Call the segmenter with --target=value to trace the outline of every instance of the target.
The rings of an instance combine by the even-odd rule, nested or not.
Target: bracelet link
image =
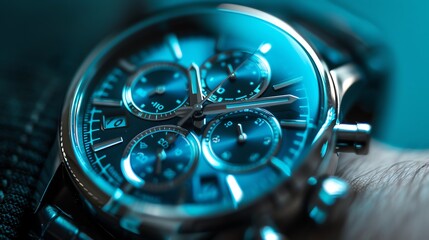
[[[48,205],[39,211],[38,216],[37,215],[41,227],[39,237],[40,235],[40,239],[65,240],[63,239],[85,240],[89,240],[94,239],[78,228],[71,218],[55,206]]]

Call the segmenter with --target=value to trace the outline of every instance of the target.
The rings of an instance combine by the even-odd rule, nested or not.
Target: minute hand
[[[293,95],[287,94],[289,95],[283,95],[267,97],[254,99],[250,100],[242,101],[227,102],[215,103],[207,105],[203,108],[203,115],[211,115],[230,112],[240,110],[252,108],[259,108],[275,106],[281,105],[290,104],[294,102],[299,98]]]

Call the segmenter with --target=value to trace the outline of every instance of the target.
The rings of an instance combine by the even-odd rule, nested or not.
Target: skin
[[[405,239],[409,240],[416,239],[426,239],[429,234],[428,220],[429,216],[429,150],[411,150],[394,148],[373,139],[370,152],[367,156],[359,156],[352,154],[341,154],[337,174],[351,184],[353,191],[349,199],[340,204],[333,211],[336,216],[335,220],[326,226],[316,227],[311,224],[306,224],[297,231],[288,236],[292,239],[345,239],[349,240],[360,239]]]

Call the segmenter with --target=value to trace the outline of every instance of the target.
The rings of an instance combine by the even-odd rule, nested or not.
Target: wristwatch
[[[367,23],[347,15],[342,22],[316,4],[290,3],[281,8],[262,6],[255,8],[231,4],[193,4],[157,12],[98,46],[83,63],[71,85],[64,104],[55,156],[44,172],[47,185],[36,212],[36,223],[31,235],[43,239],[196,239],[204,238],[235,239],[281,239],[285,237],[284,228],[303,214],[317,223],[328,221],[331,207],[351,190],[346,182],[333,176],[340,151],[367,154],[371,128],[368,122],[358,123],[362,118],[353,119],[356,104],[374,100],[372,92],[385,76],[380,45]],[[276,17],[260,10],[267,10]]]

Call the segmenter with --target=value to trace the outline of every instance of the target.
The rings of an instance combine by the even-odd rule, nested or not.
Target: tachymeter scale
[[[135,115],[142,118],[150,120],[160,120],[174,117],[174,111],[185,104],[188,97],[187,89],[188,83],[188,73],[184,68],[177,64],[166,62],[149,63],[141,68],[137,73],[130,77],[125,86],[123,92],[123,98],[128,109]]]
[[[176,186],[182,182],[192,171],[196,165],[199,152],[199,146],[196,139],[193,134],[182,128],[175,126],[158,126],[146,130],[134,137],[127,146],[123,155],[121,166],[123,174],[128,181],[136,187],[148,190],[165,190]]]
[[[271,71],[268,63],[264,57],[258,54],[241,51],[229,51],[219,53],[210,58],[202,65],[201,70],[203,93],[205,96],[217,87],[225,78],[229,78],[209,99],[214,102],[230,101],[243,100],[257,97],[264,92],[268,85],[270,80]]]
[[[203,138],[202,149],[205,157],[214,168],[229,172],[242,172],[252,170],[267,163],[276,152],[281,141],[281,131],[279,123],[273,115],[267,111],[260,109],[246,109],[240,111],[224,114],[213,120],[207,128]]]

